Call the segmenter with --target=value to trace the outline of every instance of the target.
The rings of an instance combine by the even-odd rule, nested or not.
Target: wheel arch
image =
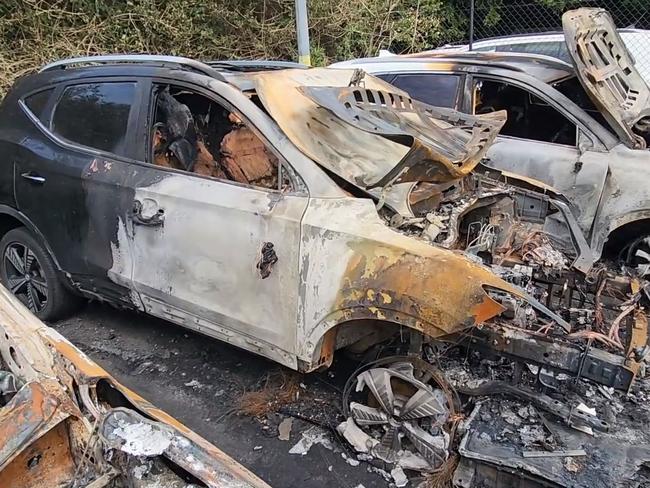
[[[378,331],[381,337],[381,331],[387,329],[392,333],[402,327],[419,332],[424,336],[434,338],[449,334],[432,324],[410,314],[397,310],[379,307],[366,307],[360,306],[341,309],[331,313],[317,324],[305,338],[299,360],[299,369],[304,372],[327,368],[331,365],[335,351],[349,344],[340,341],[340,334],[351,327],[364,327],[368,329],[368,334],[358,333],[361,338]]]
[[[622,250],[625,245],[630,243],[633,238],[639,236],[640,232],[646,232],[650,235],[650,210],[645,211],[634,212],[618,218],[612,222],[608,233],[603,243],[602,248],[601,256],[606,258],[616,256],[620,250]]]
[[[59,262],[44,236],[27,216],[18,210],[12,207],[6,205],[0,204],[0,238],[2,238],[6,233],[15,228],[24,227],[31,232],[34,236],[42,245],[55,264],[57,271],[63,272]]]

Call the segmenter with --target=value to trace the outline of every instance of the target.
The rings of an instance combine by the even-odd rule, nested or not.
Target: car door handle
[[[135,200],[132,210],[130,214],[130,217],[134,224],[138,225],[154,227],[155,226],[162,226],[164,222],[164,208],[158,208],[156,212],[150,215],[142,215],[143,206],[142,202],[138,200]]]
[[[36,183],[41,184],[45,183],[46,179],[35,172],[30,171],[21,174],[21,177]]]

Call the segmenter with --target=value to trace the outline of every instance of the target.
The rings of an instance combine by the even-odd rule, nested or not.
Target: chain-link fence
[[[501,1],[487,0],[474,0],[473,20],[470,24],[469,38],[473,41],[470,49],[480,51],[517,52],[543,54],[571,62],[562,33],[561,15],[564,11],[581,7],[599,7],[607,9],[613,17],[623,40],[636,62],[637,67],[646,80],[650,82],[650,23],[650,3],[646,0],[619,0],[597,1],[559,0],[505,0]]]

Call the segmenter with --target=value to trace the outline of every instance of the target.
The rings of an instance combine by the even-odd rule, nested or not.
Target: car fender
[[[301,284],[298,341],[298,358],[308,370],[323,366],[323,341],[330,341],[328,347],[332,347],[331,337],[326,337],[326,333],[342,323],[360,319],[370,319],[397,324],[422,332],[427,337],[438,338],[476,326],[501,313],[505,308],[490,297],[487,288],[496,289],[524,298],[524,292],[500,279],[491,270],[460,253],[444,249],[397,232],[381,222],[371,201],[358,199],[335,200],[327,199],[311,205],[305,215],[301,249]]]

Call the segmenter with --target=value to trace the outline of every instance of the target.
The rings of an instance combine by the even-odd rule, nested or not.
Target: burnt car
[[[414,101],[406,92],[359,70],[297,69],[262,71],[234,70],[180,58],[143,56],[108,56],[61,61],[19,81],[0,107],[0,146],[10,162],[0,175],[3,204],[0,275],[14,293],[41,316],[52,317],[65,311],[70,293],[140,310],[264,356],[290,368],[308,372],[330,367],[337,349],[365,359],[391,351],[395,356],[369,363],[352,378],[345,391],[343,436],[363,455],[393,467],[401,484],[400,470],[431,474],[453,472],[455,453],[494,466],[505,466],[498,456],[470,455],[473,443],[457,446],[459,422],[469,404],[457,401],[458,391],[467,397],[507,394],[534,400],[557,422],[606,433],[610,426],[590,410],[577,413],[578,402],[561,391],[566,378],[619,392],[644,392],[647,354],[647,284],[637,272],[599,264],[566,197],[542,183],[481,164],[507,119],[505,111],[475,116]],[[516,381],[477,390],[445,380],[443,352],[458,347],[503,359],[508,364],[535,367],[539,378],[521,388]],[[543,382],[558,389],[552,396],[534,392]],[[634,466],[644,463],[643,451],[632,460]],[[526,471],[539,478],[539,467]]]
[[[171,488],[227,487],[270,488],[267,484],[220,450],[118,382],[63,337],[38,319],[20,302],[4,288],[0,287],[0,485],[4,488],[78,487],[151,488],[164,486]]]
[[[623,261],[650,270],[650,195],[647,182],[650,178],[650,153],[647,149],[650,133],[647,128],[650,111],[650,90],[638,71],[609,14],[605,10],[585,8],[566,12],[563,17],[565,37],[573,64],[542,55],[501,53],[432,51],[401,56],[389,56],[346,61],[332,66],[345,69],[358,68],[375,75],[406,91],[413,97],[428,104],[452,108],[471,114],[488,113],[495,110],[507,110],[508,119],[495,143],[488,151],[488,165],[534,178],[556,188],[570,200],[579,225],[586,236],[594,256]]]

